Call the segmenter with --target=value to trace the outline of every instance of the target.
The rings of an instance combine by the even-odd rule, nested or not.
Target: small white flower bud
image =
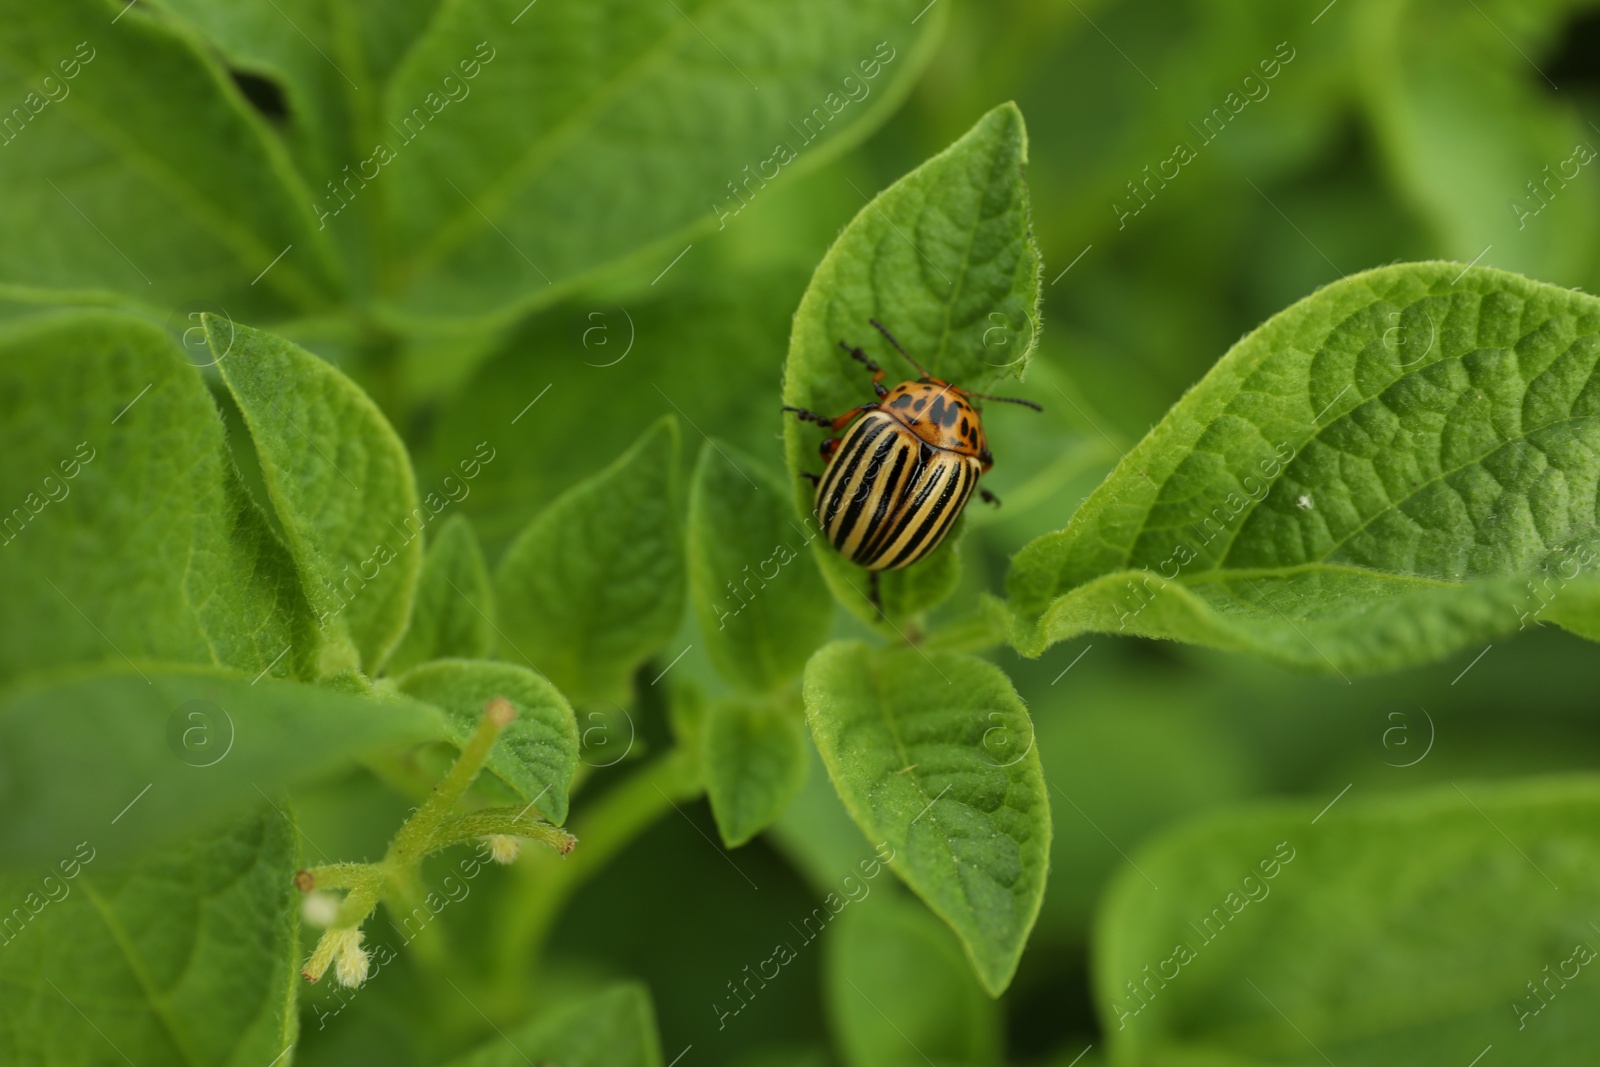
[[[319,928],[326,928],[334,922],[338,913],[340,901],[334,894],[322,892],[310,892],[304,898],[302,904],[302,916],[309,925]]]
[[[520,839],[510,835],[497,834],[488,836],[485,840],[488,846],[492,860],[499,864],[508,865],[515,861],[519,853],[520,847]]]
[[[359,987],[367,978],[369,971],[369,956],[361,946],[364,935],[360,930],[352,930],[347,932],[350,936],[343,941],[339,949],[335,966],[335,977],[341,985],[352,988]]]

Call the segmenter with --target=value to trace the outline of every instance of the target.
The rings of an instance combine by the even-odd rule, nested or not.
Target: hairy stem
[[[501,697],[490,702],[476,729],[455,762],[414,815],[400,828],[382,862],[394,874],[402,878],[413,877],[422,858],[437,847],[435,841],[438,829],[448,816],[451,808],[464,794],[483,766],[495,742],[516,713],[510,704]]]
[[[485,836],[500,834],[532,839],[544,843],[563,856],[571,852],[577,841],[576,837],[536,816],[527,814],[531,806],[491,808],[454,816],[443,823],[437,831],[437,839],[444,844],[462,842]]]

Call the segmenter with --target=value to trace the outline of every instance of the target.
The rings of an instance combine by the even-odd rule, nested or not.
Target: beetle
[[[830,542],[844,557],[872,572],[871,601],[877,606],[879,572],[905,568],[928,556],[949,533],[975,489],[982,500],[998,506],[998,498],[976,483],[993,465],[979,413],[971,399],[1003,401],[1043,410],[1030,400],[974,393],[935,377],[919,364],[876,318],[868,320],[917,371],[920,377],[889,388],[883,383],[887,373],[860,348],[841,339],[838,345],[870,371],[877,400],[832,417],[785,405],[783,410],[842,435],[825,439],[819,448],[826,467],[822,475],[804,474],[816,485],[814,512]]]

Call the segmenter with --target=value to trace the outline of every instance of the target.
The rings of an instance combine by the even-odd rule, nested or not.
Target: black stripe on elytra
[[[890,452],[903,444],[898,433],[893,433],[884,437],[874,452],[871,463],[861,477],[859,487],[851,495],[850,504],[833,535],[835,543],[844,543],[854,528],[881,473],[882,467]]]
[[[836,490],[842,485],[848,485],[868,445],[878,436],[894,425],[893,420],[886,418],[881,420],[861,421],[850,433],[831,463],[818,492],[819,516],[825,527],[832,523],[838,512],[841,496]]]
[[[969,464],[963,463],[961,468],[963,475],[961,486],[957,496],[948,510],[945,518],[924,543],[925,547],[918,558],[929,553],[939,545],[958,519],[967,504],[977,480],[978,475]]]
[[[902,512],[892,526],[886,523],[883,529],[870,545],[864,540],[853,558],[858,562],[865,563],[876,558],[899,538],[914,520],[917,514],[939,486],[942,467],[935,470],[919,488],[914,498],[904,501]],[[919,440],[917,464],[907,485],[908,492],[928,468],[936,453],[933,447]]]
[[[907,474],[903,484],[893,487],[901,489],[897,498],[891,500],[887,494],[880,501],[880,518],[871,536],[863,537],[856,556],[869,560],[875,559],[906,525],[906,510],[914,510],[915,505],[908,503],[906,497],[915,490],[934,453],[927,443],[917,440],[916,462]],[[928,486],[922,486],[920,492],[924,499],[928,493]],[[909,442],[904,454],[909,457],[912,452]]]
[[[949,509],[953,498],[964,481],[965,463],[950,466],[950,476],[945,480],[944,489],[939,498],[923,514],[923,521],[905,546],[885,569],[894,569],[919,559],[932,547],[932,543],[927,541],[929,532]],[[922,547],[926,541],[928,548]]]
[[[915,449],[901,436],[898,441],[893,467],[883,480],[882,489],[878,496],[861,541],[865,545],[877,540],[887,523],[897,500],[897,492],[909,458]]]

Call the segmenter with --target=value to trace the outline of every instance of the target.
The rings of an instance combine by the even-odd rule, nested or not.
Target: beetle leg
[[[886,396],[889,389],[882,383],[887,373],[858,346],[852,346],[842,339],[839,342],[840,347],[850,354],[852,358],[862,363],[873,375],[872,384],[877,396],[882,397]]]
[[[998,508],[1001,504],[1000,499],[993,493],[987,489],[980,487],[978,491],[982,501]]]
[[[880,571],[874,570],[869,572],[870,576],[869,583],[869,601],[876,610],[878,618],[882,619],[886,617],[883,609],[880,592]]]
[[[842,430],[859,415],[876,409],[877,405],[871,404],[858,406],[833,419],[802,408],[784,405],[781,410],[794,412],[802,422],[812,422],[837,432]]]
[[[800,476],[809,480],[814,488],[820,484],[821,476],[810,472],[802,471]]]

